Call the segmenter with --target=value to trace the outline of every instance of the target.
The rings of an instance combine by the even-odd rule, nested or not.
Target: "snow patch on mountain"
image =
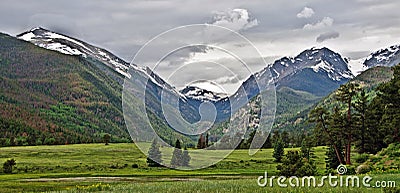
[[[354,76],[356,76],[363,72],[363,71],[367,70],[367,68],[364,64],[364,60],[365,62],[366,58],[359,58],[361,59],[351,60],[353,59],[348,59],[348,66]]]
[[[104,63],[111,68],[122,75],[129,78],[131,77],[128,72],[130,64],[126,62],[114,55],[105,50],[86,43],[67,36],[60,34],[38,27],[32,29],[17,36],[17,38],[30,42],[40,47],[58,52],[69,55],[76,55],[81,56],[86,58],[89,57],[96,59]]]

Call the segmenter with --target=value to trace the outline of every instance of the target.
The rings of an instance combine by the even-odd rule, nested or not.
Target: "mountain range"
[[[162,132],[165,138],[171,141],[183,135],[165,131],[170,129],[165,120],[160,102],[162,89],[167,90],[169,96],[179,98],[179,107],[184,119],[191,123],[195,123],[201,119],[199,112],[200,105],[205,102],[212,103],[217,109],[217,122],[223,122],[238,109],[231,109],[231,103],[245,94],[247,98],[251,100],[259,94],[256,81],[269,78],[267,71],[271,73],[276,86],[277,98],[277,110],[275,127],[280,127],[295,116],[316,103],[341,85],[347,82],[363,71],[376,66],[392,66],[400,62],[400,45],[394,46],[374,52],[364,59],[352,61],[325,47],[308,49],[293,57],[282,57],[246,79],[236,93],[230,96],[196,87],[190,86],[178,91],[147,67],[141,67],[135,64],[130,64],[108,51],[72,37],[40,28],[34,28],[15,37],[2,34],[1,39],[2,49],[0,54],[2,84],[0,88],[0,104],[3,110],[1,120],[9,125],[15,122],[29,128],[33,131],[47,129],[53,127],[59,130],[58,135],[67,135],[68,131],[74,131],[74,137],[79,135],[94,137],[106,132],[114,135],[119,139],[129,139],[122,118],[121,95],[124,78],[136,77],[141,84],[147,84],[146,107],[157,124],[158,132]],[[47,125],[35,125],[33,120],[25,120],[19,111],[24,111],[28,115],[36,114],[37,119],[43,120]],[[61,121],[56,118],[60,114],[68,118]],[[4,112],[11,107],[16,109],[9,112]],[[21,135],[25,132],[12,132],[17,135]],[[94,124],[88,129],[85,124]],[[23,93],[21,97],[15,89]],[[185,136],[188,141],[194,138]],[[91,131],[82,133],[82,129]],[[5,127],[3,132],[10,131]],[[51,138],[56,138],[54,132]],[[72,122],[69,117],[74,117]]]

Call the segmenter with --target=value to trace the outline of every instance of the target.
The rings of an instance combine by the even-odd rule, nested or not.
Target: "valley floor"
[[[163,168],[147,168],[146,163],[146,157],[132,144],[111,144],[107,146],[103,144],[83,144],[81,145],[44,146],[20,147],[8,147],[0,148],[0,164],[9,159],[14,158],[17,164],[12,175],[0,174],[0,192],[175,192],[299,192],[381,192],[400,191],[399,189],[388,189],[356,187],[344,188],[346,187],[334,188],[328,186],[311,188],[282,188],[277,186],[269,187],[261,187],[257,185],[257,178],[266,171],[270,177],[277,174],[276,165],[272,157],[272,149],[263,149],[253,156],[248,156],[248,150],[235,150],[232,154],[216,165],[205,169],[190,171],[182,171]],[[325,163],[324,163],[326,147],[315,147],[314,156],[320,175],[324,174]],[[371,176],[376,180],[393,180],[400,184],[400,174],[377,174]]]

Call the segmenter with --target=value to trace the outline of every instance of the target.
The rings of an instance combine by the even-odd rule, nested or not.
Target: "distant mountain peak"
[[[400,64],[400,45],[393,45],[387,48],[381,49],[373,53],[367,57],[364,63],[364,65],[368,67],[368,68],[376,66],[393,66],[398,64],[399,62]]]
[[[207,90],[196,86],[187,86],[179,92],[188,98],[196,99],[202,101],[217,101],[222,99],[228,97],[228,95],[223,93],[216,93],[212,91]]]
[[[389,47],[377,50],[366,57],[353,60],[349,59],[348,61],[348,65],[349,67],[352,71],[354,75],[357,75],[364,71],[376,66],[382,66],[391,67],[400,63],[400,46],[398,43],[397,45],[393,45]]]
[[[326,47],[319,48],[313,47],[312,48],[305,50],[298,55],[294,57],[284,57],[280,59],[275,61],[270,67],[271,72],[275,80],[283,79],[282,78],[295,73],[305,68],[309,68],[313,69],[316,73],[321,72],[326,72],[330,78],[334,81],[340,81],[352,78],[354,76],[348,68],[347,62],[343,59],[341,55],[333,51]]]

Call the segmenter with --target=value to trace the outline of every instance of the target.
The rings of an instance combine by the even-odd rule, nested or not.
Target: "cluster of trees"
[[[191,158],[188,151],[186,147],[182,150],[182,148],[180,140],[176,140],[175,145],[175,146],[172,157],[170,162],[170,166],[173,168],[182,167],[189,167],[190,162]],[[148,152],[147,161],[149,167],[161,167],[162,163],[162,154],[159,148],[161,147],[157,144],[157,139],[154,139]]]
[[[309,121],[315,123],[315,128],[314,133],[317,139],[320,139],[319,143],[329,145],[328,156],[330,167],[335,167],[339,164],[351,164],[351,150],[354,145],[359,153],[375,153],[392,143],[396,142],[400,142],[400,72],[400,65],[393,67],[394,74],[393,78],[389,82],[383,83],[376,88],[376,96],[363,89],[356,83],[349,83],[341,86],[338,90],[334,101],[327,106],[319,106],[312,110],[309,115]]]

